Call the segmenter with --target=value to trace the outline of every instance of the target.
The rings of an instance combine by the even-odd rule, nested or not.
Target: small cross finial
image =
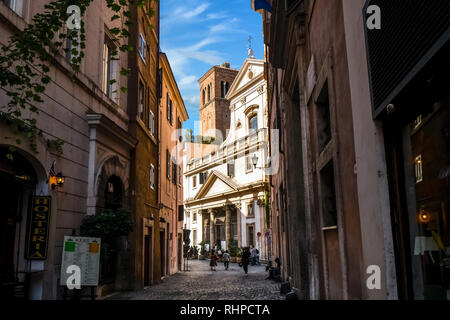
[[[254,58],[254,53],[251,47],[251,42],[252,38],[250,34],[249,38],[248,42],[249,40],[248,56],[250,58]]]

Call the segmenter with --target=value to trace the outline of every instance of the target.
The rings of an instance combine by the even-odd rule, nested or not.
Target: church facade
[[[225,99],[229,100],[229,128],[225,140],[208,154],[198,157],[186,155],[184,179],[185,228],[190,230],[190,244],[198,247],[202,244],[207,244],[207,248],[229,249],[230,243],[241,248],[255,246],[260,252],[260,259],[267,260],[270,242],[270,232],[266,218],[266,199],[268,187],[268,177],[265,173],[268,151],[267,112],[266,83],[264,77],[264,61],[248,57],[226,93]],[[188,145],[185,151],[194,149]]]

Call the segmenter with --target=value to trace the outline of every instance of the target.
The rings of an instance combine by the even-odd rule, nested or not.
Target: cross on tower
[[[250,58],[254,58],[254,53],[251,47],[251,42],[252,38],[253,37],[249,36],[249,41],[248,39],[249,43],[248,56]]]

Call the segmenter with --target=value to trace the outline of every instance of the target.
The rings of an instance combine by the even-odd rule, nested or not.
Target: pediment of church
[[[239,185],[228,177],[218,171],[212,171],[209,176],[205,183],[201,188],[195,197],[195,199],[207,198],[213,196],[238,190]]]
[[[231,100],[233,96],[239,92],[242,89],[251,83],[259,80],[264,74],[264,64],[263,60],[248,58],[244,63],[238,74],[235,79],[226,97],[227,99]]]

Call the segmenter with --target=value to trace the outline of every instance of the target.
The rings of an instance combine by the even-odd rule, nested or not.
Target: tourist
[[[218,258],[214,251],[215,250],[211,250],[210,255],[210,263],[211,271],[216,271],[217,262],[217,258]]]
[[[253,266],[255,265],[257,261],[258,251],[254,246],[252,246],[251,253],[251,265]]]
[[[243,252],[242,254],[242,258],[241,263],[245,273],[246,275],[248,272],[248,266],[250,262],[250,258],[251,254],[249,249],[250,248],[246,247]]]
[[[222,257],[223,258],[225,270],[228,270],[230,261],[230,255],[228,251],[226,250]]]

